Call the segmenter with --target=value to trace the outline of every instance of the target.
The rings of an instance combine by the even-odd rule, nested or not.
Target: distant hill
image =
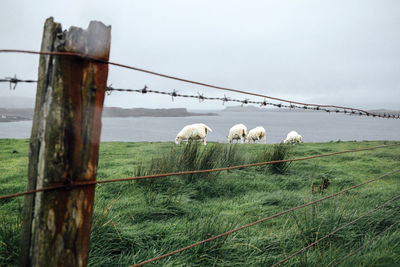
[[[0,122],[9,122],[16,121],[31,120],[33,116],[33,108],[0,108]]]
[[[250,105],[246,106],[242,106],[240,105],[238,106],[230,106],[224,107],[226,108],[221,111],[226,112],[260,112],[265,111],[265,107],[264,109]]]
[[[186,108],[159,109],[134,108],[128,109],[121,108],[117,107],[104,107],[103,112],[103,117],[160,117],[176,117],[199,116],[216,116],[219,114],[213,113],[208,113],[188,112]],[[0,122],[5,122],[27,120],[31,120],[33,116],[33,108],[0,108]]]
[[[12,96],[0,96],[0,108],[34,108],[35,103],[35,99],[33,98],[26,97]]]
[[[116,107],[105,107],[103,111],[103,117],[140,117],[144,116],[157,117],[176,117],[199,116],[215,116],[219,114],[213,113],[202,113],[188,112],[186,108],[157,109],[137,108],[132,108],[128,109]]]

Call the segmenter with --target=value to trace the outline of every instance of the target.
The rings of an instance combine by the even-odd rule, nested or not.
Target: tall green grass
[[[292,151],[293,146],[289,144],[280,143],[274,145],[268,146],[264,149],[265,150],[255,154],[253,161],[258,162],[280,161],[281,160],[290,159],[292,155],[291,151]],[[273,173],[278,174],[284,174],[288,172],[293,162],[279,162],[268,165],[265,169],[269,170]]]
[[[284,144],[275,145],[270,147],[265,146],[265,149],[248,153],[239,145],[211,144],[207,146],[203,146],[198,142],[189,142],[187,145],[174,147],[168,152],[161,153],[152,158],[148,167],[145,167],[144,162],[139,163],[134,173],[135,176],[150,175],[175,172],[180,171],[201,170],[212,169],[258,162],[275,161],[286,159],[290,156],[290,150],[291,146]],[[142,188],[147,204],[153,203],[161,193],[166,193],[169,199],[173,199],[185,193],[185,189],[192,191],[191,197],[199,200],[208,197],[218,196],[218,192],[224,191],[230,188],[222,188],[217,185],[215,179],[224,172],[207,172],[209,173],[192,174],[188,174],[182,177],[174,177],[166,179],[136,180],[137,187]],[[291,162],[284,162],[282,163],[275,163],[267,166],[261,167],[276,174],[283,174],[287,172],[291,166]]]
[[[18,258],[20,249],[19,248],[21,242],[20,237],[22,221],[20,215],[13,217],[9,217],[3,214],[2,213],[2,218],[4,218],[0,220],[0,266],[8,266],[16,263]]]
[[[347,187],[378,176],[399,167],[400,147],[388,148],[303,161],[284,167],[261,166],[207,174],[176,176],[131,182],[104,184],[97,185],[96,190],[89,259],[89,266],[128,266],[177,249],[290,208],[323,197],[312,193],[312,185],[326,177],[332,182],[324,194],[331,194]],[[400,176],[395,174],[337,197],[234,233],[226,237],[210,242],[156,262],[149,266],[267,266],[273,264],[398,194],[400,190]],[[385,142],[331,142],[290,146],[247,144],[242,145],[208,144],[202,147],[195,143],[177,146],[172,143],[102,143],[100,149],[98,180],[185,170],[214,168],[281,159],[380,145]],[[285,266],[325,266],[340,258],[371,239],[399,219],[400,201],[396,201],[381,210],[332,236],[289,261]],[[28,158],[28,142],[24,140],[0,140],[0,192],[4,194],[24,191],[26,186],[26,175]],[[21,217],[23,198],[0,202],[0,266],[16,266],[18,262]],[[373,265],[398,266],[400,262],[400,226],[396,226],[390,231],[357,255],[344,262],[344,266],[368,266]],[[14,149],[19,153],[12,153]]]

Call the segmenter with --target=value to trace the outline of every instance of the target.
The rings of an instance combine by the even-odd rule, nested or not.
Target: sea
[[[389,119],[321,112],[303,112],[289,111],[279,112],[275,111],[253,112],[242,112],[210,111],[218,114],[215,116],[166,117],[139,117],[117,118],[102,118],[102,126],[101,141],[106,142],[114,141],[133,142],[159,142],[174,141],[177,133],[186,125],[196,123],[206,123],[212,130],[207,137],[207,141],[226,143],[229,130],[234,124],[241,123],[245,124],[249,130],[258,126],[265,127],[267,136],[267,143],[280,143],[285,139],[288,132],[294,130],[303,136],[303,142],[353,141],[392,140],[400,140],[400,119]],[[21,139],[30,137],[32,121],[20,121],[18,122],[0,122],[0,138],[8,138]]]

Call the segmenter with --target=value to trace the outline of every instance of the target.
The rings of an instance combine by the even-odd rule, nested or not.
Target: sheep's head
[[[178,144],[180,144],[182,142],[182,138],[178,136],[175,138],[175,143]]]

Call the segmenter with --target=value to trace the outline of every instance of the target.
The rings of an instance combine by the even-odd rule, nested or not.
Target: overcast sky
[[[87,27],[91,20],[97,20],[112,26],[111,54],[109,60],[193,80],[299,101],[323,104],[333,104],[368,109],[377,108],[400,109],[400,0],[348,0],[316,1],[296,0],[254,1],[214,0],[190,1],[186,0],[100,1],[35,1],[1,0],[0,17],[0,49],[16,49],[39,50],[42,36],[43,24],[50,15],[66,29],[72,26]],[[243,99],[248,97],[156,77],[150,75],[110,66],[108,82],[115,87],[140,89],[146,84],[150,89],[171,91],[175,89],[181,93],[202,93],[206,96],[229,96]],[[106,106],[159,108],[184,107],[191,109],[219,109],[223,107],[220,102],[207,101],[203,103],[188,99],[175,99],[174,103],[169,96],[144,95],[115,92],[106,97]],[[16,75],[23,79],[37,79],[38,55],[0,54],[0,78]],[[36,84],[19,84],[16,91],[10,91],[4,82],[0,87],[0,96],[35,96]]]

